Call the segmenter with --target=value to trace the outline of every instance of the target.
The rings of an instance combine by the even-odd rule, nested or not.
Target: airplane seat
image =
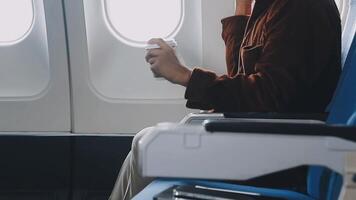
[[[339,83],[330,107],[330,115],[326,123],[333,124],[345,124],[351,126],[356,125],[355,120],[356,113],[355,109],[353,105],[356,100],[356,97],[351,97],[349,92],[353,91],[352,89],[356,83],[352,78],[356,71],[355,67],[356,63],[356,55],[355,51],[356,47],[355,41],[356,27],[356,0],[350,0],[349,14],[345,24],[345,28],[343,33],[342,50],[342,60],[343,72],[340,78]],[[313,187],[323,185],[319,182],[321,181],[320,175],[327,169],[322,167],[317,167],[313,166],[309,168],[308,183],[308,191],[314,196],[319,198],[316,199],[320,199],[320,194],[314,194],[313,190],[314,191],[318,191],[317,189],[313,189]],[[329,172],[329,181],[335,181],[334,191],[340,190],[342,183],[342,177],[334,172]],[[337,193],[331,191],[329,186],[329,193],[335,193],[330,195],[334,197]]]
[[[319,166],[311,166],[308,171],[307,180],[307,191],[308,195],[315,199],[335,200],[339,197],[343,182],[343,178],[342,175],[327,168]]]
[[[348,60],[343,61],[343,71],[336,91],[330,107],[330,114],[327,120],[327,124],[345,124],[349,126],[356,126],[356,111],[354,103],[356,99],[355,95],[350,95],[356,83],[353,77],[356,72],[355,65],[356,67],[356,36],[355,38],[356,30],[356,1],[352,1],[353,9],[354,12],[350,12],[345,28],[350,31],[349,34],[343,33],[343,52],[348,51]],[[308,182],[308,193],[317,199],[337,199],[342,186],[342,176],[339,174],[324,167],[316,166],[309,167]],[[321,196],[326,194],[319,191],[328,191],[328,198]],[[354,23],[349,22],[352,18]]]
[[[353,9],[349,16],[353,16],[354,17],[349,17],[347,23],[350,31],[347,35],[344,31],[343,37],[342,50],[345,52],[347,49],[347,55],[343,64],[343,70],[339,80],[339,82],[333,98],[329,106],[329,110],[330,114],[327,120],[327,123],[332,124],[352,124],[354,117],[352,117],[354,111],[354,107],[349,107],[352,105],[356,98],[351,95],[355,84],[354,77],[356,61],[355,54],[355,50],[356,46],[355,42],[356,28],[356,0],[353,0]],[[348,21],[353,20],[352,23]]]
[[[350,152],[356,151],[356,140],[353,135],[356,125],[356,94],[355,89],[356,81],[354,77],[356,73],[356,39],[355,34],[356,28],[356,11],[355,0],[353,0],[345,31],[343,35],[343,49],[348,48],[348,55],[345,60],[343,72],[330,107],[330,114],[325,124],[287,124],[252,122],[239,123],[223,121],[207,122],[203,128],[181,124],[171,130],[167,127],[162,129],[162,134],[157,133],[153,136],[145,138],[140,142],[142,155],[140,159],[141,167],[144,175],[165,178],[153,182],[134,198],[134,200],[151,199],[157,194],[174,185],[198,185],[247,192],[254,192],[271,197],[279,197],[287,199],[309,199],[336,200],[340,194],[343,181],[342,175],[346,153],[342,154],[344,150]],[[196,134],[200,137],[192,137],[193,142],[191,148],[202,148],[195,156],[210,154],[214,146],[210,142],[205,145],[198,145],[197,141],[206,142],[209,138],[218,137],[234,137],[232,132],[241,134],[236,134],[237,140],[225,142],[230,143],[234,142],[235,149],[234,154],[226,154],[227,158],[216,158],[212,167],[223,167],[219,160],[223,160],[228,163],[235,154],[239,154],[241,159],[236,165],[241,165],[245,162],[265,159],[268,149],[264,149],[263,154],[258,154],[257,150],[251,151],[252,146],[244,147],[240,139],[253,142],[260,137],[267,137],[271,134],[275,134],[273,141],[282,135],[305,136],[304,142],[308,142],[312,138],[306,136],[320,137],[320,146],[310,146],[318,151],[325,147],[328,152],[322,157],[314,155],[306,155],[304,151],[287,153],[297,153],[300,157],[302,163],[309,162],[310,166],[308,175],[307,194],[300,194],[292,191],[278,190],[237,185],[211,181],[206,181],[167,179],[176,177],[193,178],[202,178],[202,171],[206,171],[205,176],[212,180],[223,180],[228,177],[225,170],[209,175],[209,161],[202,159],[197,163],[197,158],[189,154],[189,150],[173,144],[165,145],[159,143],[160,139],[164,142],[182,139],[184,141],[188,139],[186,131],[191,129],[191,134]],[[165,159],[172,162],[169,156],[156,156],[147,149],[152,147],[152,152],[164,152],[168,154],[174,151],[175,165],[161,166],[153,163],[165,163]],[[243,172],[238,171],[239,166],[230,171],[235,177],[237,172],[240,176],[252,173],[254,167],[259,168],[258,164]],[[270,165],[277,167],[277,163],[269,162],[261,163],[263,169]],[[188,169],[182,171],[179,161],[183,162]],[[250,151],[250,157],[243,156],[243,152]],[[290,160],[294,163],[296,158],[291,159],[286,155],[285,159]],[[306,161],[302,159],[310,156],[314,159]],[[334,145],[336,153],[327,145]],[[232,148],[225,143],[223,148]],[[290,145],[295,145],[292,141],[298,139],[292,138]],[[299,148],[306,148],[303,142]],[[329,155],[334,161],[329,163]],[[285,138],[280,140],[282,146]],[[210,149],[204,153],[203,148]],[[253,153],[256,158],[250,158]],[[255,136],[256,132],[262,135]],[[168,139],[170,133],[173,137]],[[336,167],[334,162],[339,162]],[[339,147],[342,151],[336,151]],[[216,142],[216,145],[222,143]]]

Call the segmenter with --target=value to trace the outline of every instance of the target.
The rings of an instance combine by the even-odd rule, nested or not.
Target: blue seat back
[[[356,36],[355,38],[356,30],[356,0],[351,0],[347,19],[344,28],[342,46],[342,60],[343,70],[333,99],[328,109],[330,113],[327,122],[328,124],[341,125],[356,126]],[[309,168],[308,181],[308,194],[315,199],[328,200],[337,200],[341,190],[343,180],[341,175],[324,167],[314,166]]]
[[[352,34],[356,32],[356,22],[355,24],[356,18],[356,0],[350,0],[350,2],[342,1],[342,9],[341,14],[343,18],[342,20],[344,23],[342,35],[342,39],[341,60],[342,67],[343,69],[353,40],[354,35]],[[328,113],[333,104],[333,100],[327,109]],[[346,3],[350,3],[347,6]]]
[[[355,55],[355,47],[356,19],[356,0],[350,0],[347,12],[348,13],[343,31],[342,40],[342,61],[343,71],[338,84],[334,97],[327,110],[330,114],[327,122],[330,124],[335,124],[352,125],[354,120],[355,102],[356,97],[355,90],[356,81],[352,78],[356,76]]]
[[[319,166],[311,166],[313,167],[309,167],[309,170],[307,184],[308,188],[307,189],[308,195],[314,199],[323,200],[337,200],[340,194],[342,186],[343,180],[342,175],[339,174],[327,168]]]
[[[355,33],[352,34],[353,40],[348,55],[346,59],[342,74],[336,91],[331,105],[330,112],[328,120],[327,119],[328,124],[338,124],[343,125],[356,126],[356,122],[355,118],[356,112],[356,56],[356,42]]]

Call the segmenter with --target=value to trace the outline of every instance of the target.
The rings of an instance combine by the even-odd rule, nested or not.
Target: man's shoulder
[[[274,16],[282,14],[303,15],[310,13],[321,12],[321,13],[325,12],[329,12],[333,10],[337,9],[334,0],[272,0],[271,7],[270,5],[269,12],[270,18]]]
[[[305,6],[309,0],[273,0],[268,10],[267,17],[268,21],[273,20],[280,19],[286,16],[295,15],[303,13],[305,11],[304,9],[308,6]]]
[[[337,5],[336,4],[334,0],[273,0],[273,4],[272,7],[274,7],[276,9],[281,8],[285,6],[289,6],[290,8],[299,9],[304,9],[308,8],[317,9],[325,9],[325,7],[333,8]],[[304,10],[298,10],[301,12]]]
[[[280,10],[284,8],[289,9],[297,9],[304,5],[308,5],[310,2],[315,1],[320,1],[318,0],[273,0],[271,7],[272,10]],[[320,0],[323,1],[325,0]]]

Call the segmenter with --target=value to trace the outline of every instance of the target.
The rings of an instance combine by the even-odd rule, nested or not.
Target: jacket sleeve
[[[233,77],[226,75],[218,77],[215,73],[198,68],[194,69],[189,83],[186,90],[185,97],[188,101],[186,107],[206,110],[213,109],[217,112],[237,112],[246,111],[251,112],[255,111],[259,112],[276,111],[281,112],[285,110],[290,100],[296,96],[296,86],[298,79],[298,67],[305,66],[304,51],[304,33],[306,28],[303,23],[305,19],[299,11],[293,11],[294,7],[290,2],[299,2],[297,1],[284,1],[284,4],[280,3],[274,10],[279,10],[270,16],[265,25],[265,40],[262,49],[261,55],[254,66],[255,72],[251,74],[245,75],[240,74]],[[232,34],[226,34],[225,38],[227,41]],[[236,35],[240,33],[237,30]]]
[[[238,62],[238,57],[240,49],[241,44],[243,40],[245,31],[249,17],[247,16],[232,16],[227,18],[226,18],[221,21],[223,26],[222,37],[225,43],[226,51],[225,50],[226,59],[226,63],[228,75],[236,74],[236,70]]]

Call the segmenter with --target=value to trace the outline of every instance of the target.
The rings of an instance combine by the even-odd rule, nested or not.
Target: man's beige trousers
[[[130,153],[127,156],[122,166],[120,171],[116,182],[109,200],[130,200],[150,183],[152,182],[153,178],[143,178],[138,169],[138,143],[141,138],[153,128],[151,127],[142,130],[134,137]]]

